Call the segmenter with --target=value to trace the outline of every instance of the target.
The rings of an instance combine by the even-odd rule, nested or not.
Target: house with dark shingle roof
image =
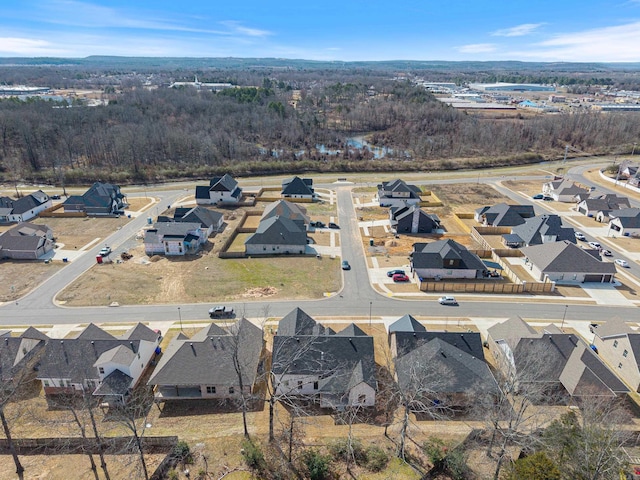
[[[314,191],[313,184],[313,179],[307,178],[303,179],[297,176],[293,177],[282,181],[282,190],[281,194],[284,198],[307,199],[313,200],[317,196]]]
[[[0,381],[4,387],[0,391],[0,402],[5,402],[13,391],[29,384],[35,380],[35,371],[43,353],[45,344],[48,339],[46,335],[32,327],[30,327],[19,336],[13,337],[10,331],[0,332]]]
[[[52,206],[52,200],[47,194],[40,190],[32,193],[15,200],[9,197],[4,196],[0,197],[0,223],[25,222],[38,215],[39,213]]]
[[[396,179],[388,182],[383,182],[377,186],[378,190],[377,199],[381,207],[401,207],[405,205],[418,205],[421,200],[420,196],[422,192],[418,186],[409,184],[400,179]]]
[[[208,237],[215,232],[218,232],[222,229],[224,221],[224,217],[221,213],[199,206],[191,208],[183,207],[179,207],[175,209],[173,220],[177,222],[195,223],[199,222],[206,236]]]
[[[306,230],[310,220],[306,210],[303,206],[284,200],[279,200],[270,203],[266,206],[261,217],[261,221],[277,216],[287,218],[292,221],[302,230]]]
[[[207,242],[207,236],[200,223],[168,221],[170,222],[156,222],[152,228],[145,230],[144,239],[145,253],[150,256],[155,255],[180,255],[195,254],[200,250],[202,245]]]
[[[394,206],[389,209],[389,217],[392,230],[399,234],[436,233],[440,228],[440,220],[438,216],[434,214],[429,214],[416,205],[409,205],[405,204],[402,206]]]
[[[263,330],[244,318],[224,328],[214,324],[205,327],[190,339],[183,335],[172,340],[149,380],[147,384],[154,387],[156,402],[210,399],[214,400],[238,398],[242,393],[249,395],[255,393],[256,385],[259,378],[259,367],[264,351]]]
[[[574,397],[602,396],[611,397],[628,392],[628,388],[617,377],[578,336],[561,332],[554,324],[546,327],[542,332],[538,332],[517,316],[488,329],[488,345],[503,375],[513,378],[519,383],[535,382],[542,385],[550,391],[565,392]]]
[[[255,233],[251,234],[245,241],[245,251],[246,255],[270,255],[293,254],[304,254],[307,246],[307,235],[306,230],[302,230],[294,221],[286,217],[275,216],[261,220]]]
[[[312,326],[310,320],[314,320],[299,309],[294,315],[283,317],[284,323],[279,329],[273,340],[272,372],[274,376],[273,382],[277,395],[318,401],[321,407],[336,409],[355,405],[374,406],[377,387],[375,371],[374,348],[373,337],[367,335],[358,327],[350,326],[335,334],[326,334],[327,330],[319,325]]]
[[[47,225],[39,225],[27,222],[22,222],[8,230],[0,235],[0,259],[6,258],[11,259],[37,259],[54,249],[55,245],[52,231]]]
[[[622,379],[636,392],[640,392],[640,332],[633,329],[622,319],[614,318],[599,326],[594,330],[595,336],[593,342],[601,358],[611,365],[618,376]]]
[[[487,268],[480,258],[462,245],[453,240],[449,239],[428,243],[414,243],[411,255],[411,270],[422,279],[449,279],[472,278],[482,278]]]
[[[568,241],[563,241],[527,247],[521,249],[526,258],[524,268],[529,270],[531,275],[539,281],[550,281],[576,283],[592,282],[605,283],[611,283],[615,281],[616,266],[610,262],[603,262],[598,251],[594,250],[585,250]]]
[[[474,217],[477,222],[481,223],[485,226],[491,226],[495,227],[504,226],[516,226],[524,223],[526,219],[536,216],[532,205],[510,205],[502,203],[491,206],[486,206],[476,209]]]
[[[69,196],[63,204],[64,212],[84,212],[88,215],[95,216],[113,215],[122,210],[126,207],[125,195],[121,193],[120,187],[109,183],[95,182],[84,194]]]
[[[87,392],[100,397],[107,403],[116,404],[125,402],[130,390],[136,386],[157,352],[161,336],[141,323],[124,334],[116,337],[90,323],[76,338],[50,339],[46,342],[37,377],[43,384],[45,394],[49,400],[54,401],[57,395],[80,394]]]
[[[400,332],[425,332],[426,328],[417,320],[411,315],[405,313],[405,315],[394,321],[387,326],[387,332],[390,337],[392,333],[397,331]]]
[[[224,174],[226,175],[214,177],[208,186],[196,186],[195,197],[197,205],[209,205],[222,204],[231,205],[238,204],[242,198],[242,189],[238,186],[238,182],[228,174]]]
[[[624,209],[616,210],[609,213],[609,226],[612,231],[617,233],[622,236],[640,236],[640,208],[626,208]]]
[[[569,179],[558,179],[544,184],[542,189],[543,193],[552,197],[556,201],[568,203],[574,203],[576,196],[589,193],[588,189],[577,185]]]
[[[572,227],[564,227],[560,216],[552,214],[546,214],[527,219],[520,225],[512,227],[510,236],[505,238],[503,236],[503,241],[508,241],[510,245],[525,246],[537,245],[555,242],[566,241],[576,244],[575,231]],[[521,239],[518,242],[517,238]]]
[[[615,194],[605,194],[587,198],[579,202],[576,208],[578,212],[590,217],[596,217],[600,211],[603,215],[607,215],[611,212],[617,210],[630,207],[629,199]]]

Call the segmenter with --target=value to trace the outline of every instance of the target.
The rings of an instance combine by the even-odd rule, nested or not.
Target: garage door
[[[584,280],[584,282],[602,282],[603,278],[603,276],[598,274],[599,275],[594,275],[585,275]]]

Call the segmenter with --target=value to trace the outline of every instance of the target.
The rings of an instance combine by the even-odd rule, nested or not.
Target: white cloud
[[[266,36],[271,35],[271,32],[263,30],[241,26],[240,22],[234,21],[225,21],[219,23],[230,29],[230,34],[234,34],[236,33],[249,36],[256,37],[262,37]]]
[[[0,37],[0,54],[11,56],[45,56],[62,55],[69,52],[54,46],[49,42],[44,40],[39,39],[15,37]]]
[[[489,43],[480,43],[478,44],[470,44],[456,47],[459,52],[464,53],[488,53],[496,51],[496,45]]]
[[[515,37],[528,35],[532,33],[544,24],[542,23],[526,23],[528,24],[523,24],[509,28],[497,30],[490,35],[494,36]]]

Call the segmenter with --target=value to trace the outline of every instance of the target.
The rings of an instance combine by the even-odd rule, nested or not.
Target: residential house
[[[217,204],[230,205],[236,205],[242,200],[242,189],[238,186],[238,182],[227,173],[221,177],[214,177],[208,186],[196,186],[195,198],[198,205],[213,205]]]
[[[626,208],[609,212],[609,226],[610,230],[622,236],[640,236],[640,208]]]
[[[36,216],[44,210],[52,206],[52,200],[47,194],[40,190],[32,193],[15,200],[7,196],[0,197],[0,223],[25,222]]]
[[[262,330],[244,318],[224,328],[215,324],[211,324],[203,328],[189,339],[183,333],[174,338],[164,353],[148,382],[155,390],[156,402],[187,400],[212,399],[218,400],[239,398],[242,394],[249,395],[256,393],[256,388],[259,378],[259,366],[263,355],[264,343]]]
[[[574,203],[576,195],[588,193],[590,191],[586,188],[582,187],[567,179],[562,179],[562,178],[543,184],[543,194],[551,196],[556,201],[568,203]]]
[[[507,238],[511,244],[519,246],[528,246],[544,244],[563,241],[567,241],[572,243],[576,243],[574,228],[563,226],[561,216],[550,214],[546,214],[526,219],[523,224],[512,227],[511,231],[511,235]]]
[[[391,227],[396,233],[413,234],[423,233],[425,234],[436,233],[440,228],[440,220],[438,216],[434,214],[429,214],[421,209],[416,205],[410,205],[406,204],[402,206],[394,206],[389,209],[389,216]]]
[[[48,337],[33,327],[29,327],[19,336],[13,337],[8,330],[0,331],[0,382],[2,386],[0,390],[0,403],[9,400],[13,392],[20,390],[35,380],[35,373]]]
[[[421,201],[421,190],[418,186],[409,184],[400,179],[387,182],[383,182],[377,186],[378,190],[377,198],[380,206],[383,207],[401,207],[405,205],[419,205]]]
[[[299,226],[287,217],[274,216],[260,221],[259,225],[255,233],[251,234],[245,241],[245,252],[247,255],[304,254],[307,247],[307,235],[306,230],[301,230]]]
[[[203,244],[207,242],[207,235],[205,230],[201,227],[201,223],[179,222],[172,221],[168,222],[156,222],[151,229],[145,230],[144,239],[145,252],[147,256],[158,255],[181,255],[194,254],[198,252]]]
[[[213,234],[222,230],[224,222],[224,217],[221,213],[199,206],[191,208],[179,207],[175,209],[173,220],[177,222],[188,223],[200,223],[200,224],[205,236],[208,237]]]
[[[535,216],[535,212],[532,205],[509,205],[505,203],[502,203],[491,206],[486,206],[476,209],[474,217],[476,221],[486,226],[501,227],[515,226],[523,224],[527,218],[531,218]]]
[[[144,325],[139,323],[124,334],[116,337],[92,324],[88,325],[76,338],[50,339],[46,343],[37,377],[43,384],[45,394],[49,400],[55,401],[56,396],[62,395],[90,393],[101,398],[108,404],[120,404],[126,401],[131,389],[135,388],[159,349],[161,336]]]
[[[612,367],[619,377],[623,380],[636,392],[640,392],[640,332],[633,329],[622,319],[613,318],[605,323],[598,326],[595,330],[595,336],[593,342],[601,358],[608,363]]]
[[[284,200],[278,200],[267,205],[261,217],[261,221],[277,216],[286,218],[292,221],[302,230],[306,230],[310,220],[305,208],[303,206]]]
[[[285,318],[273,340],[272,372],[276,395],[318,401],[321,407],[341,410],[345,407],[358,405],[368,407],[374,405],[377,386],[375,371],[374,348],[373,337],[367,335],[354,324],[337,333],[333,334],[322,326],[314,326],[309,321],[310,317],[299,309]],[[284,335],[293,331],[295,335]]]
[[[281,195],[285,198],[314,200],[317,195],[314,191],[313,184],[313,180],[309,178],[302,179],[302,178],[295,176],[292,178],[286,179],[282,181],[282,190]]]
[[[119,186],[108,183],[95,182],[84,194],[69,196],[63,204],[64,212],[83,212],[90,216],[97,216],[114,215],[126,208],[125,195],[121,193]]]
[[[533,277],[540,281],[553,281],[557,282],[582,283],[588,282],[609,283],[614,282],[616,270],[615,264],[608,262],[603,262],[597,250],[585,250],[568,241],[561,241],[548,244],[538,245],[522,248],[521,250],[525,256],[525,266],[530,272]]]
[[[426,328],[417,320],[412,316],[408,314],[404,315],[387,326],[387,332],[389,336],[389,340],[391,341],[392,335],[395,332],[426,332]]]
[[[628,389],[616,376],[580,338],[573,334],[564,333],[554,325],[546,326],[542,332],[538,332],[520,318],[516,317],[488,328],[488,346],[496,361],[498,367],[504,376],[513,380],[520,386],[530,383],[538,384],[544,391],[560,393],[565,392],[574,397],[602,396],[611,397],[628,392]]]
[[[480,258],[474,253],[470,252],[467,248],[453,240],[449,239],[428,243],[414,243],[411,255],[411,270],[421,279],[440,279],[482,278],[487,268]]]
[[[623,162],[625,164],[620,167],[619,173],[619,179],[628,179],[637,175],[640,167],[636,164],[627,163]]]
[[[622,197],[615,194],[606,194],[588,198],[587,198],[578,203],[577,207],[577,211],[589,217],[595,217],[600,211],[604,215],[610,214],[608,212],[630,207],[629,199],[626,197]]]
[[[52,231],[47,225],[39,225],[27,222],[23,222],[13,227],[0,235],[0,259],[4,258],[24,260],[27,259],[37,259],[54,249],[55,245]]]

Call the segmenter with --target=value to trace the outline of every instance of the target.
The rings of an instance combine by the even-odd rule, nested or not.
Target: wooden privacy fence
[[[424,292],[441,292],[464,293],[483,293],[506,294],[533,293],[546,293],[553,292],[555,285],[553,282],[541,283],[537,282],[515,283],[505,283],[489,280],[466,283],[451,281],[424,281],[420,282],[420,290]]]
[[[63,202],[44,210],[39,213],[39,217],[56,218],[62,218],[69,217],[67,218],[81,217],[85,217],[87,216],[86,212],[66,212],[62,211],[60,212],[57,210],[63,209]]]
[[[49,438],[13,438],[13,444],[19,454],[32,454],[36,453],[49,454],[78,454],[85,453],[99,454],[100,446],[95,438],[67,437],[51,437]],[[140,439],[145,450],[163,450],[172,449],[178,442],[178,436],[145,436]],[[104,452],[110,454],[126,453],[127,447],[131,445],[134,441],[133,437],[128,436],[124,437],[101,437],[101,444]],[[0,438],[0,453],[5,454],[9,453],[8,439]]]

